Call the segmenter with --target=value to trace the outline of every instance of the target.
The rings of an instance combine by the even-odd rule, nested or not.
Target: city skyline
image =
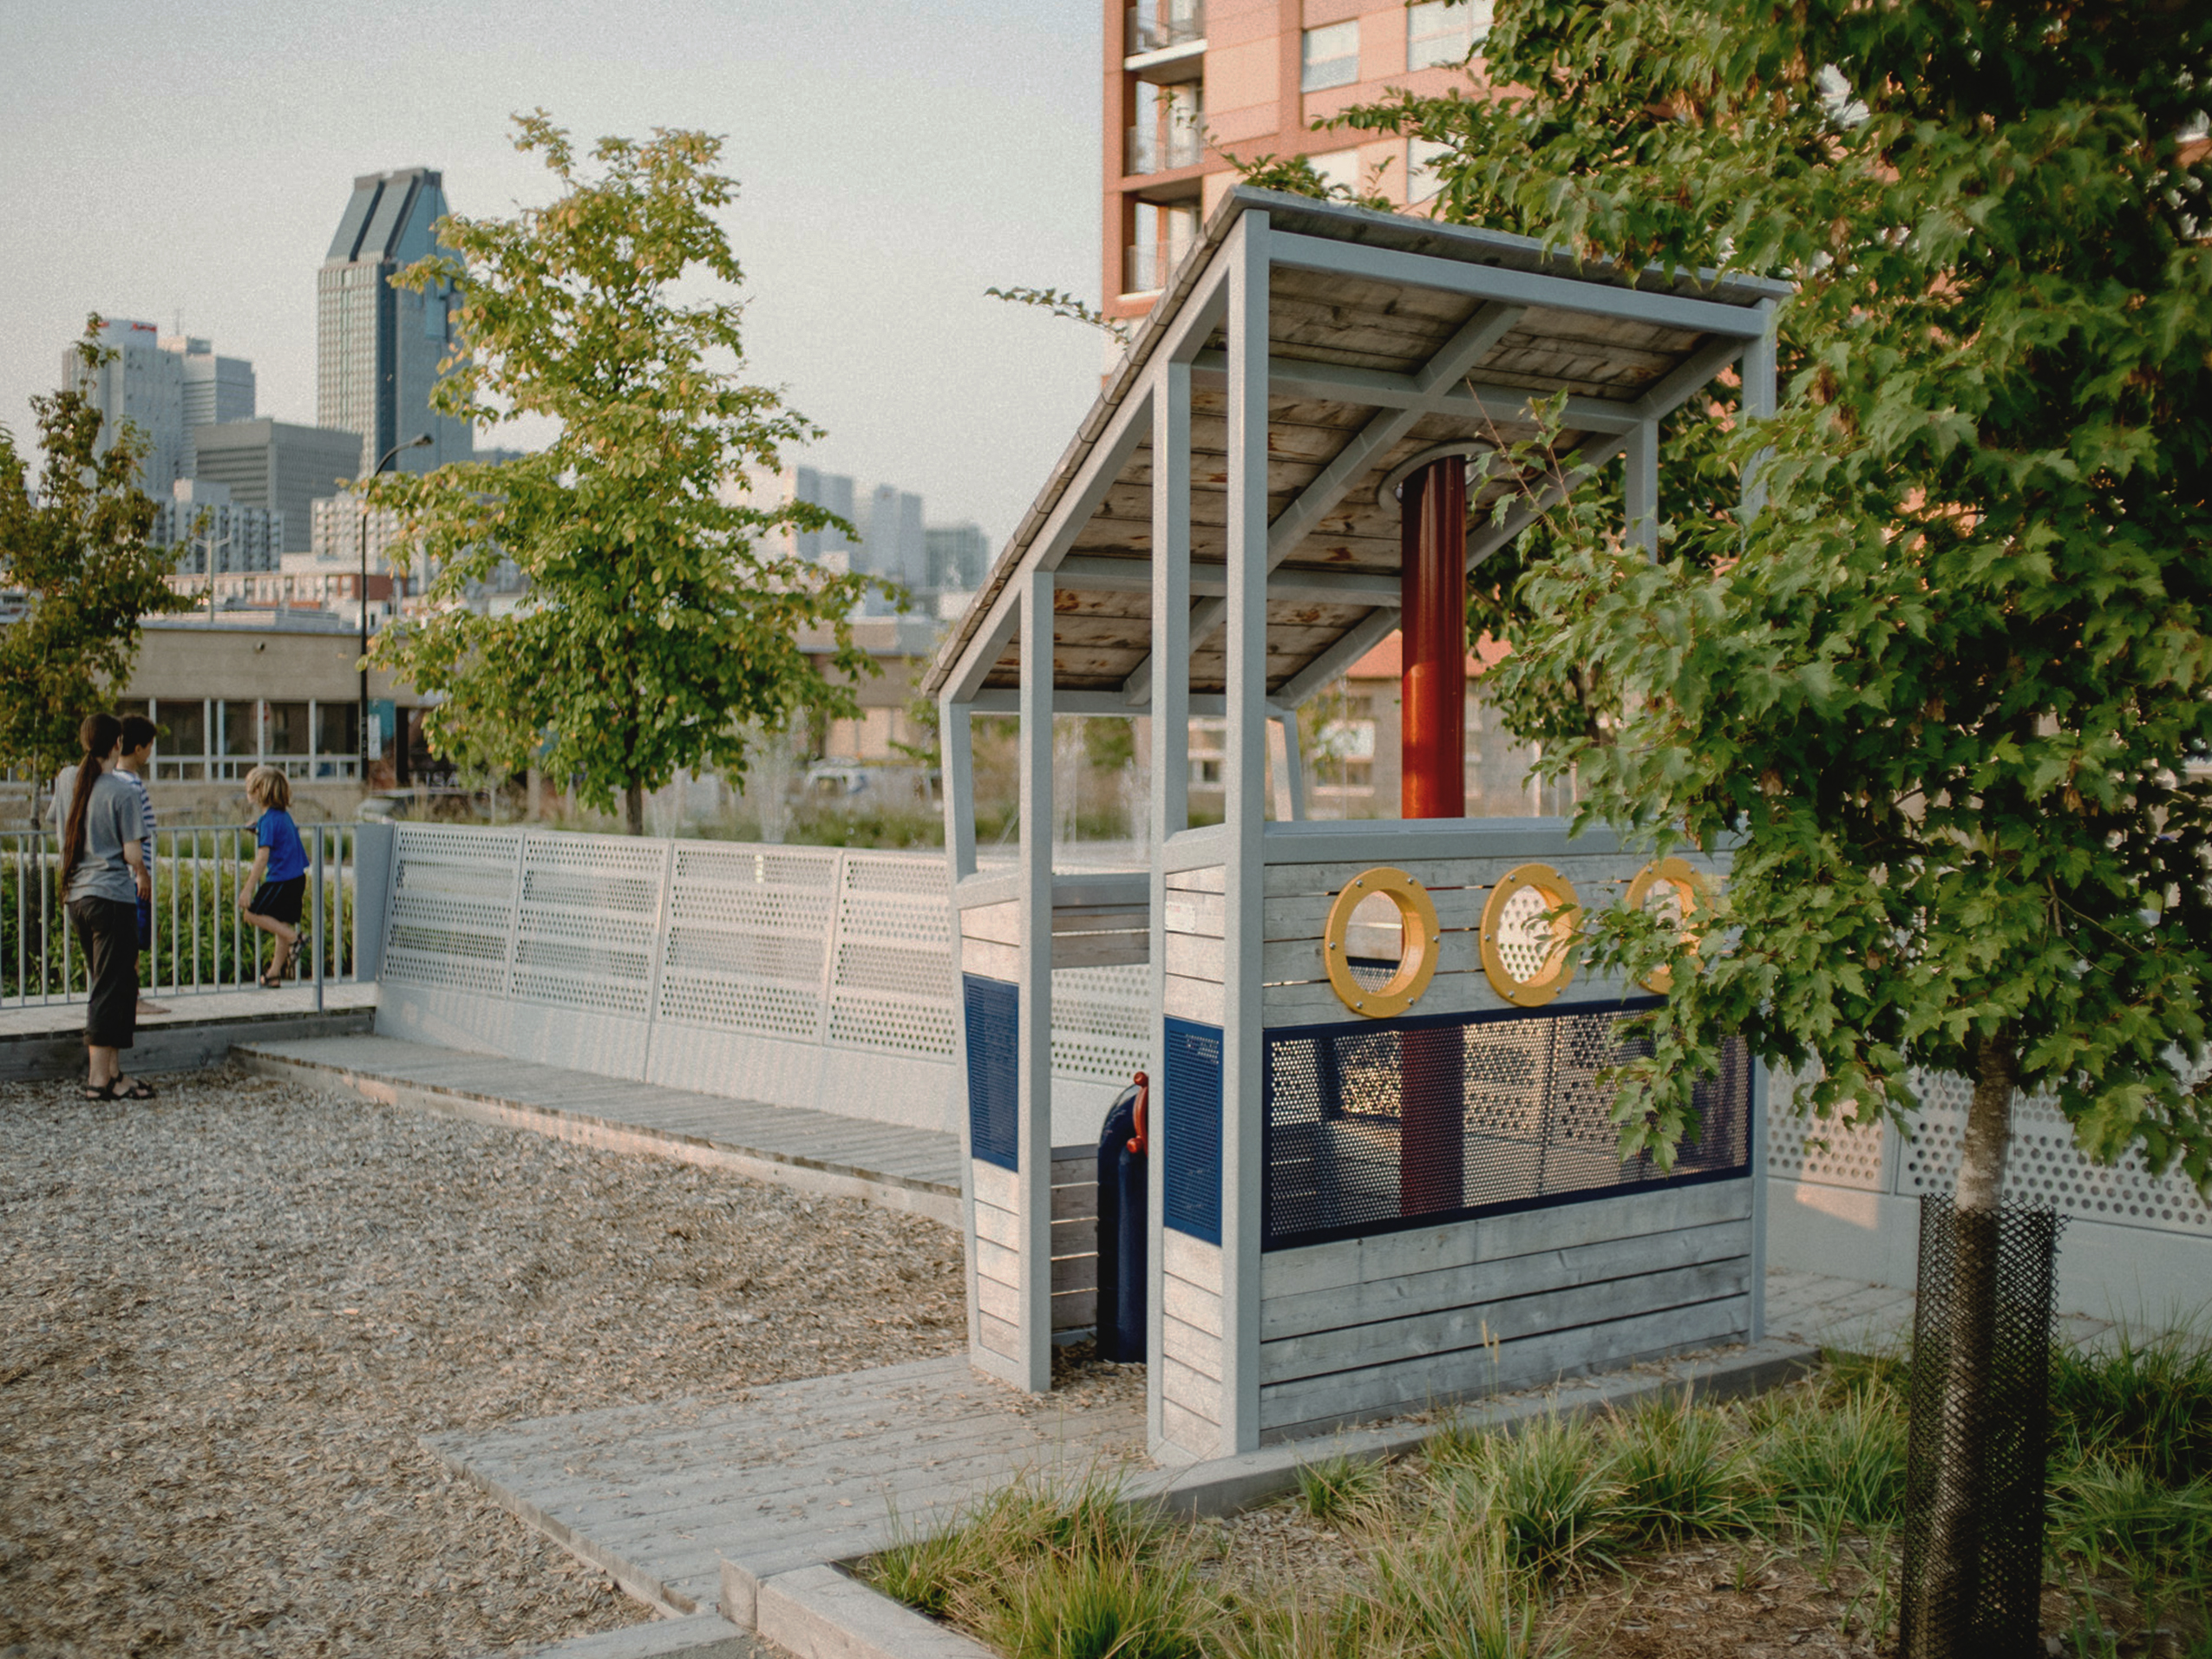
[[[477,215],[505,214],[556,193],[549,174],[511,147],[510,114],[542,105],[581,141],[681,125],[729,135],[723,167],[742,186],[727,223],[746,273],[748,376],[775,385],[828,437],[783,458],[916,487],[949,519],[974,519],[996,544],[1010,532],[1057,453],[1053,441],[1096,397],[1101,346],[1089,330],[984,297],[990,285],[1092,286],[1098,223],[1074,182],[1096,168],[1096,17],[994,4],[862,8],[834,16],[767,0],[735,17],[709,4],[677,4],[626,32],[620,62],[598,49],[604,19],[585,6],[494,4],[460,14],[404,6],[375,44],[309,26],[278,4],[216,3],[174,36],[144,6],[96,3],[17,21],[10,45],[42,73],[0,110],[0,134],[20,161],[0,182],[0,212],[39,254],[0,303],[0,417],[24,451],[36,443],[29,398],[54,389],[56,356],[94,310],[207,338],[255,365],[259,414],[298,425],[317,422],[314,279],[355,177],[416,164],[440,172],[453,205]],[[258,69],[253,101],[155,106],[134,94],[128,65],[166,77]],[[534,447],[546,434],[526,424],[478,430],[479,447]]]

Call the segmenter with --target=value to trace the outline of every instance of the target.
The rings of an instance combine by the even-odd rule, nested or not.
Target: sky
[[[1061,287],[1095,300],[1099,276],[1097,7],[992,0],[661,1],[641,6],[483,0],[344,8],[250,0],[157,5],[147,0],[0,1],[0,416],[25,452],[36,442],[29,399],[56,384],[62,352],[92,310],[212,338],[216,351],[253,362],[260,415],[314,421],[315,279],[357,174],[418,165],[441,169],[451,208],[472,218],[505,215],[555,193],[540,161],[512,148],[510,114],[540,106],[580,140],[689,127],[726,136],[723,170],[741,185],[726,225],[745,274],[747,379],[775,385],[827,434],[797,460],[922,493],[930,522],[978,521],[998,549],[1037,490],[1098,389],[1104,337],[1081,325],[984,297],[991,284]],[[527,446],[543,434],[509,427],[477,441]]]

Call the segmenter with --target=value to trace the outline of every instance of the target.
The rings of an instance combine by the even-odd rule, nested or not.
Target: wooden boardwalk
[[[633,1594],[681,1613],[719,1605],[724,1558],[751,1579],[880,1548],[897,1525],[926,1525],[1030,1469],[1046,1475],[1080,1474],[1097,1462],[1142,1464],[1144,1427],[1141,1401],[1068,1408],[1053,1397],[1030,1396],[976,1374],[960,1355],[880,1369],[760,1388],[730,1403],[685,1401],[596,1411],[520,1423],[489,1432],[424,1437],[427,1447],[499,1502],[612,1576]]]
[[[957,1137],[945,1133],[681,1090],[545,1065],[365,1035],[239,1045],[237,1057],[259,1071],[381,1101],[527,1129],[586,1144],[710,1164],[811,1192],[869,1199],[959,1225],[959,1163]]]

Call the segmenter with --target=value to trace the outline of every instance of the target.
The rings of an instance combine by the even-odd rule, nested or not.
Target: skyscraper
[[[74,344],[62,352],[62,385],[81,388],[104,418],[96,447],[102,454],[112,446],[125,420],[136,425],[152,446],[140,465],[139,487],[158,502],[168,500],[174,480],[191,475],[187,460],[190,442],[184,421],[181,356],[162,349],[158,330],[154,323],[120,318],[106,318],[100,331],[100,343],[115,355],[88,375]]]
[[[344,481],[360,472],[361,441],[351,432],[289,424],[265,418],[200,427],[194,432],[200,482],[225,486],[236,505],[265,510],[280,516],[281,552],[306,552],[311,549],[312,500],[334,494]]]
[[[176,334],[160,337],[160,349],[178,356],[180,364],[184,479],[196,476],[196,455],[192,439],[193,429],[200,426],[251,419],[255,415],[256,381],[250,361],[216,356],[208,339]]]
[[[442,361],[456,346],[454,291],[440,283],[419,293],[393,287],[390,279],[402,268],[439,250],[431,227],[448,211],[439,172],[419,167],[358,177],[317,280],[317,426],[361,434],[362,460],[357,474],[365,476],[386,452],[422,433],[433,438],[430,446],[401,452],[393,463],[396,468],[421,472],[472,456],[472,432],[468,423],[432,412],[428,402]]]

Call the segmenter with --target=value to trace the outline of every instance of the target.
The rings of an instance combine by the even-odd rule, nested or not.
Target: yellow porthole
[[[1368,1017],[1390,1017],[1402,1013],[1423,994],[1436,968],[1439,925],[1435,906],[1423,885],[1403,871],[1386,866],[1367,871],[1346,885],[1334,898],[1325,923],[1323,952],[1330,985],[1346,1007]],[[1351,962],[1354,915],[1363,903],[1379,897],[1388,901],[1398,918],[1400,944],[1397,967],[1383,983],[1371,988],[1357,978]]]
[[[1486,976],[1496,995],[1516,1006],[1535,1007],[1550,1002],[1570,983],[1574,970],[1569,947],[1574,932],[1574,910],[1579,903],[1572,883],[1548,865],[1530,864],[1517,867],[1494,888],[1484,907],[1481,925],[1481,956]],[[1562,912],[1548,920],[1548,912]]]
[[[1696,954],[1698,929],[1691,919],[1705,908],[1705,880],[1686,861],[1678,858],[1668,858],[1646,866],[1631,882],[1624,899],[1629,910],[1647,910],[1674,926],[1685,937],[1692,957]],[[1663,967],[1639,977],[1639,983],[1646,990],[1661,996],[1671,990],[1673,981],[1672,969]]]

